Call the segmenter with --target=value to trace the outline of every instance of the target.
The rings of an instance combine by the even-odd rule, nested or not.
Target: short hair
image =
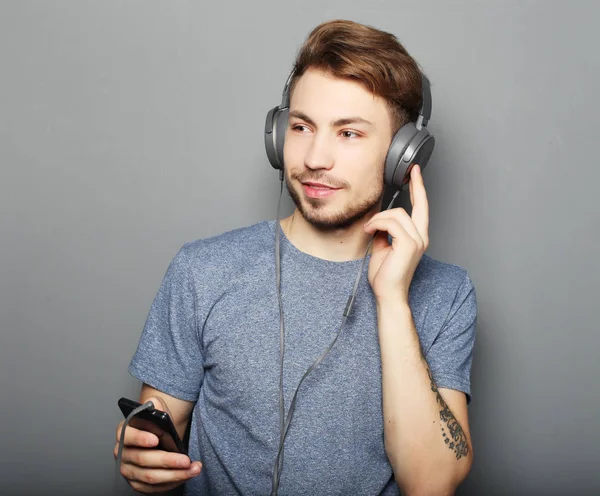
[[[366,25],[347,20],[331,20],[321,24],[312,31],[298,52],[294,65],[294,72],[290,85],[290,94],[301,76],[310,68],[322,70],[336,78],[353,80],[360,83],[373,94],[382,98],[386,101],[391,112],[392,124],[394,133],[407,122],[416,121],[422,104],[422,73],[417,63],[394,35]]]

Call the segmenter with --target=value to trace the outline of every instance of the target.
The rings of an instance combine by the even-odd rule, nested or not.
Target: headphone
[[[402,126],[395,134],[392,140],[385,159],[384,184],[400,189],[408,183],[410,178],[410,171],[413,165],[417,164],[424,169],[434,149],[435,139],[426,126],[431,116],[432,102],[429,79],[422,73],[422,104],[416,122],[409,122]],[[283,91],[281,104],[271,109],[266,116],[264,139],[267,156],[269,161],[273,168],[282,171],[284,167],[283,154],[285,135],[287,127],[290,102],[290,84],[295,71],[293,70],[288,78]]]

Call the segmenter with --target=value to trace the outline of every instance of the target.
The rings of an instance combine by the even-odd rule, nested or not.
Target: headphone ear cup
[[[410,179],[410,170],[414,164],[418,164],[422,172],[426,166],[433,151],[435,144],[434,136],[429,133],[428,129],[424,127],[419,132],[413,139],[413,140],[405,152],[405,156],[401,161],[408,164],[404,179],[402,181],[403,185],[408,183]]]
[[[282,169],[283,165],[279,163],[276,142],[277,133],[276,130],[276,120],[279,107],[273,107],[267,114],[265,123],[264,140],[266,152],[269,161],[273,168],[278,169]]]
[[[282,109],[278,106],[271,109],[268,113],[266,119],[264,137],[265,147],[268,159],[273,168],[282,170],[284,166],[283,159],[283,150],[288,120],[289,108]]]
[[[278,159],[278,163],[281,164],[279,168],[284,169],[284,149],[285,137],[288,125],[289,108],[283,108],[276,114],[273,133],[274,135],[275,148],[277,153]]]
[[[409,174],[411,169],[414,164],[419,164],[422,171],[425,167],[434,149],[435,140],[426,127],[417,129],[414,123],[408,123],[399,130],[392,141],[386,158],[384,178],[385,184],[400,189],[409,182],[410,178]]]
[[[413,122],[409,122],[400,128],[395,134],[389,147],[385,162],[384,177],[384,183],[389,186],[401,187],[395,184],[395,179],[399,174],[401,181],[407,171],[398,171],[398,169],[406,150],[414,137],[419,132]]]

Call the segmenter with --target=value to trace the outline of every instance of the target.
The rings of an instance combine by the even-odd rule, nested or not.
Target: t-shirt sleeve
[[[129,366],[130,374],[158,390],[177,398],[189,401],[197,401],[203,378],[203,365],[196,313],[196,297],[188,258],[185,245],[171,261],[157,294],[152,304],[136,351]]]
[[[440,388],[448,388],[463,391],[467,396],[467,402],[470,403],[471,397],[470,377],[476,330],[477,310],[477,302],[475,290],[471,280],[465,271],[464,278],[458,288],[446,320],[427,353],[426,358],[436,384]]]

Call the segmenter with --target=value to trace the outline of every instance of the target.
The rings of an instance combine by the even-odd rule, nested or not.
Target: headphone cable
[[[342,320],[336,336],[328,347],[307,370],[302,377],[296,389],[291,401],[287,416],[284,422],[283,371],[285,340],[285,334],[283,318],[283,308],[281,296],[281,276],[280,243],[280,208],[283,189],[283,182],[284,172],[280,169],[280,193],[277,208],[275,242],[276,274],[276,282],[280,320],[280,369],[279,392],[280,432],[280,438],[277,455],[273,472],[271,496],[277,496],[283,464],[284,452],[284,442],[291,424],[299,390],[304,380],[323,360],[331,350],[340,336],[353,305],[369,251],[375,238],[380,231],[375,231],[368,244],[355,280],[352,292],[348,300],[342,316]],[[385,210],[390,210],[401,190],[397,190]]]
[[[117,488],[118,490],[119,483],[121,476],[120,472],[122,460],[122,455],[124,447],[126,429],[132,418],[139,413],[145,410],[154,410],[154,405],[151,401],[147,401],[147,402],[132,410],[126,418],[121,431],[117,456],[116,461],[116,471],[114,483],[114,494],[118,494]]]

